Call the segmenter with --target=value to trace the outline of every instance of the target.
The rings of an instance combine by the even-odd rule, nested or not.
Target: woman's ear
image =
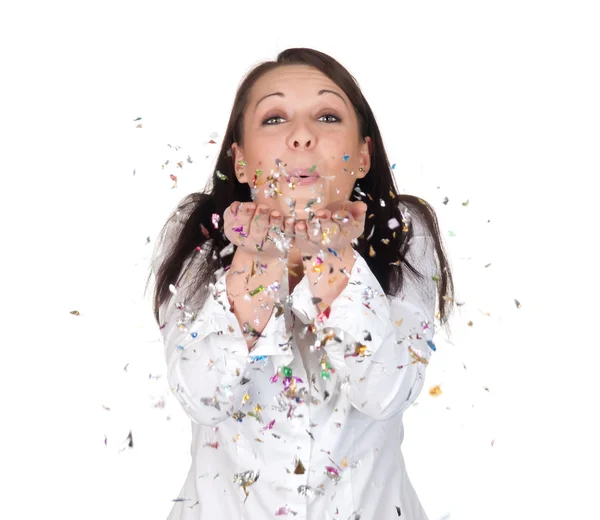
[[[232,153],[233,165],[236,176],[239,182],[244,183],[248,183],[246,172],[246,164],[244,158],[243,150],[234,142],[231,147]]]
[[[371,165],[371,156],[372,142],[370,137],[366,136],[364,139],[364,143],[362,143],[360,151],[359,168],[358,178],[363,178],[367,174],[370,169]]]

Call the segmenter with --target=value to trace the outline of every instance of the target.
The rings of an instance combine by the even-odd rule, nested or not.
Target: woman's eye
[[[323,122],[333,123],[340,122],[340,119],[336,116],[332,114],[326,114],[322,116],[318,119],[327,118],[333,118],[334,120],[325,121]]]
[[[273,123],[270,123],[270,121],[279,119],[283,119],[283,117],[279,116],[272,116],[263,121],[263,125],[273,125]]]

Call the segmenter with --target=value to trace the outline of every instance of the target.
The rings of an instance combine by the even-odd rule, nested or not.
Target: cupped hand
[[[262,256],[274,258],[284,258],[292,245],[293,237],[293,223],[288,219],[284,222],[280,211],[270,209],[268,205],[249,202],[240,203],[236,201],[225,210],[223,218],[224,222],[224,232],[227,238],[236,246],[252,256]]]
[[[367,206],[364,202],[358,201],[353,202],[347,201],[339,201],[317,211],[307,222],[301,221],[296,223],[294,228],[295,236],[295,246],[304,254],[315,254],[322,250],[332,249],[336,252],[340,252],[351,246],[351,242],[362,234],[365,226]]]

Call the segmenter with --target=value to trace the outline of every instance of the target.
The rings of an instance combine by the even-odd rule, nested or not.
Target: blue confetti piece
[[[177,349],[182,350],[186,349],[185,348],[184,346],[180,345],[179,346],[178,344]]]
[[[252,361],[253,363],[256,362],[266,359],[268,357],[265,355],[261,356],[251,356]]]
[[[392,170],[394,170],[396,166],[396,163],[392,164]]]
[[[347,154],[345,154],[343,158],[346,163],[349,159],[351,157]]]
[[[328,250],[329,252],[334,254],[337,258],[341,260],[341,259],[335,250],[331,248],[328,248]]]
[[[192,332],[191,334],[192,338],[196,338],[198,334],[197,332]]]
[[[431,349],[435,352],[436,351],[436,347],[434,343],[430,340],[427,340],[427,343]]]

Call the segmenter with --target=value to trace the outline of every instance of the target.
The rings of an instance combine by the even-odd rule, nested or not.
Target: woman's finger
[[[295,219],[292,217],[287,217],[286,219],[285,217],[284,230],[284,234],[287,239],[292,240],[294,239],[295,231]]]
[[[237,213],[234,217],[233,221],[232,230],[239,238],[242,243],[247,239],[249,235],[250,223],[255,211],[256,207],[254,203],[242,203],[238,209]]]
[[[304,241],[308,240],[307,227],[305,221],[300,221],[295,224],[294,231],[296,241],[297,240],[304,240]]]

